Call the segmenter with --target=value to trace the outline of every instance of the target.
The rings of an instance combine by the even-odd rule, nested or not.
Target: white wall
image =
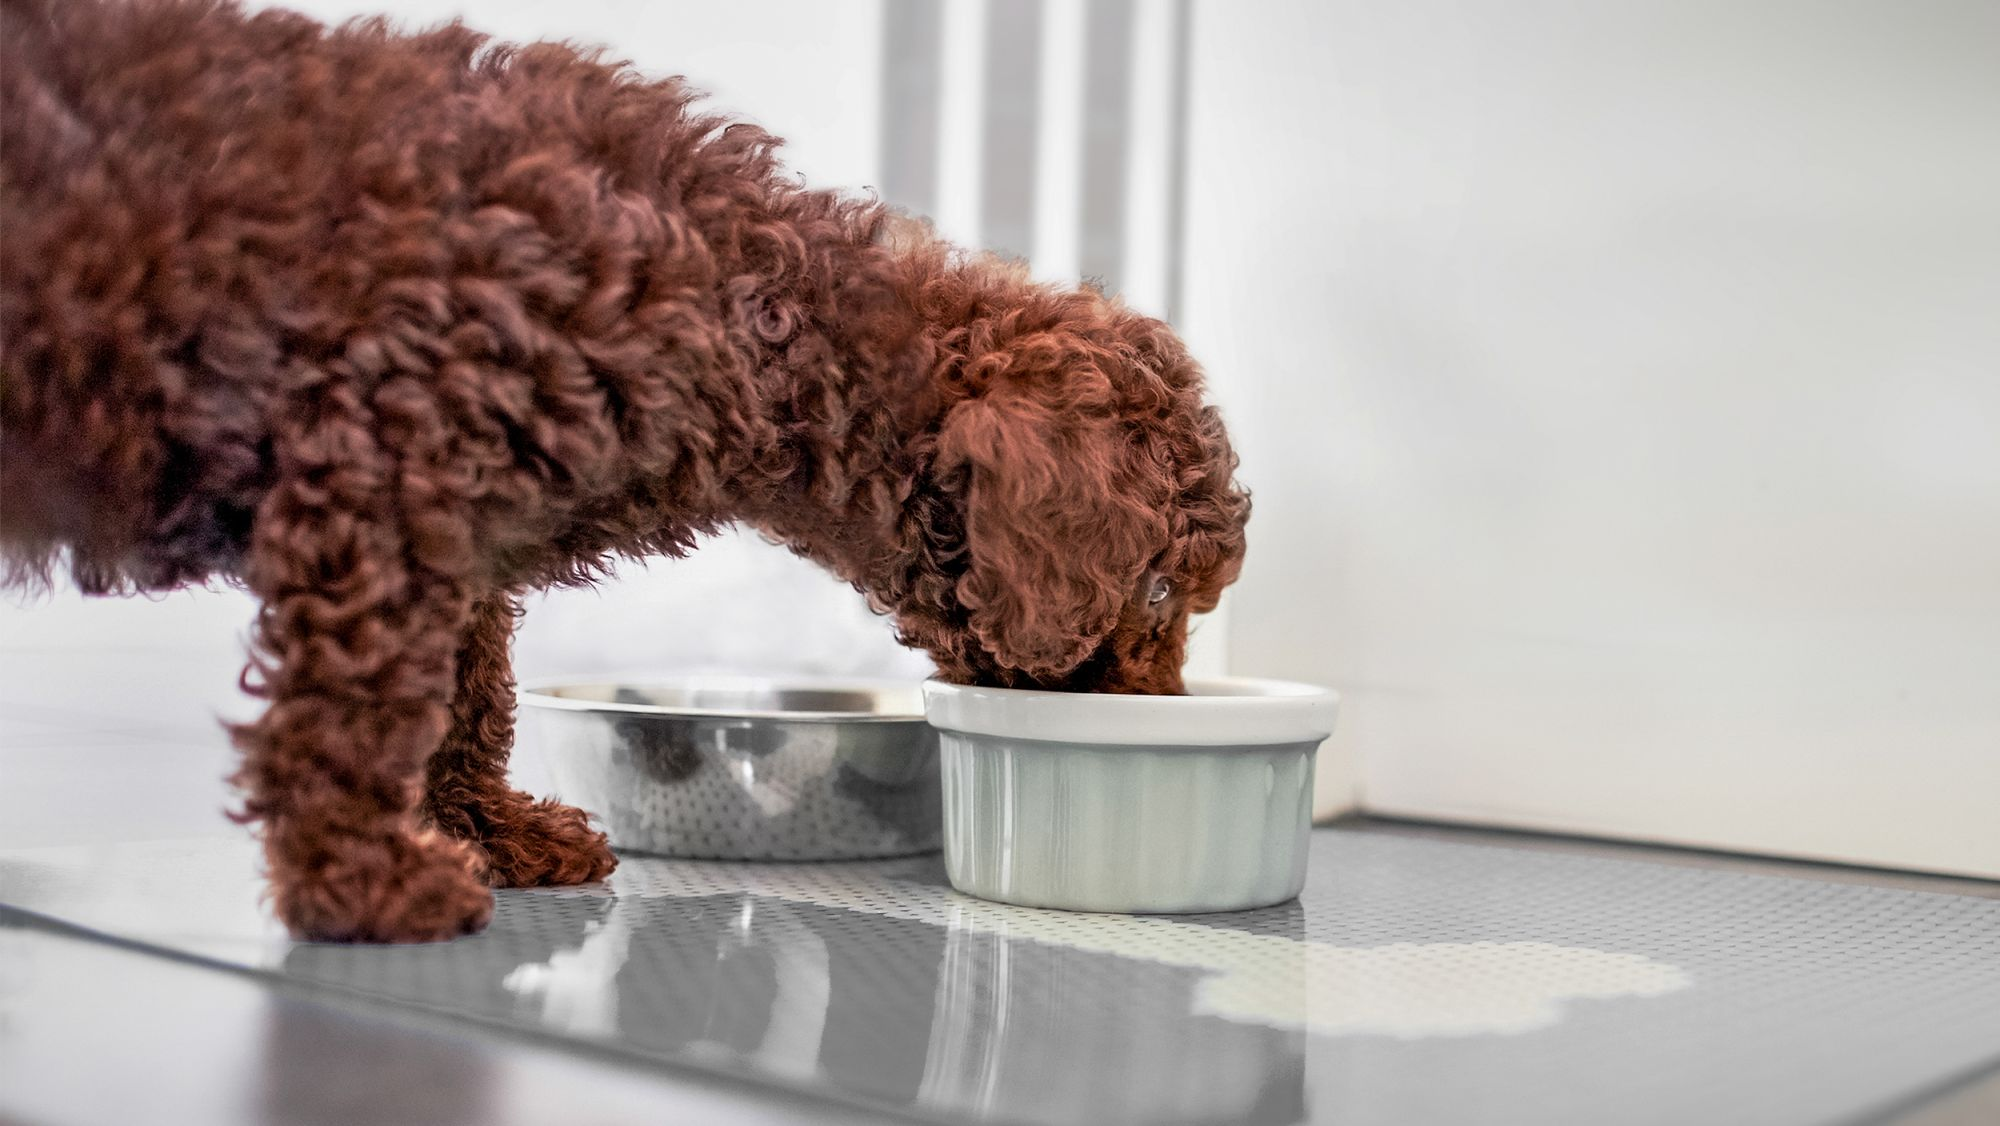
[[[1336,751],[1357,757],[1366,804],[1393,812],[2000,876],[2000,78],[2000,8],[1988,3],[1409,3],[1202,3],[1197,10],[1188,312],[1190,342],[1218,374],[1258,506],[1229,641],[1233,669],[1332,682],[1348,695]]]

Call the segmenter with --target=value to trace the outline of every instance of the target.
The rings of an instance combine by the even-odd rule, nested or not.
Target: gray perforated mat
[[[1315,835],[1309,888],[1297,903],[1248,914],[1142,919],[992,906],[948,891],[936,858],[843,864],[725,864],[628,857],[607,888],[504,893],[485,935],[433,947],[355,948],[287,943],[257,912],[251,852],[229,840],[0,854],[0,902],[84,928],[349,994],[519,1028],[636,1056],[721,1070],[925,1118],[1043,1123],[1826,1123],[1860,1121],[1963,1073],[2000,1063],[2000,901],[1321,830]]]

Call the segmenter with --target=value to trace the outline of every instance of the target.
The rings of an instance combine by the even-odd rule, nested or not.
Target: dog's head
[[[937,468],[961,499],[966,569],[954,589],[965,626],[937,655],[942,677],[967,682],[1091,692],[1179,694],[1190,614],[1209,612],[1241,568],[1250,498],[1232,482],[1236,461],[1217,410],[1203,402],[1200,374],[1171,330],[1154,320],[1119,310],[1105,332],[1043,340],[1036,347],[1054,362],[1020,364],[950,410],[940,436]]]

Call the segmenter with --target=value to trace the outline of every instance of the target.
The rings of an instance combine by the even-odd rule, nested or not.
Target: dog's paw
[[[574,885],[605,879],[618,863],[603,833],[592,828],[584,811],[549,800],[537,801],[514,791],[495,808],[481,810],[486,825],[477,842],[485,853],[489,880],[494,886],[512,888]]]
[[[427,829],[419,833],[375,836],[343,835],[316,842],[309,858],[272,855],[272,897],[277,916],[301,940],[366,943],[415,943],[447,940],[482,930],[493,912],[493,898],[485,876],[484,859],[474,847]]]

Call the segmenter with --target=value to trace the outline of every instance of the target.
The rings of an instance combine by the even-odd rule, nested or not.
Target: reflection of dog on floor
[[[854,583],[955,681],[1102,691],[1178,692],[1188,612],[1209,609],[1239,568],[1248,498],[1232,486],[1233,455],[1194,365],[1169,329],[1094,292],[1032,285],[1017,268],[959,254],[871,203],[804,189],[781,171],[766,133],[697,112],[681,82],[649,82],[566,46],[497,47],[457,25],[410,37],[371,22],[331,31],[284,11],[248,15],[225,1],[0,0],[0,431],[0,532],[14,582],[45,581],[62,562],[86,592],[162,588],[226,574],[260,597],[251,681],[270,707],[238,732],[247,818],[260,819],[277,913],[301,937],[386,941],[445,938],[481,927],[492,909],[489,888],[600,879],[614,859],[581,812],[511,791],[503,768],[512,733],[508,646],[520,589],[591,579],[613,555],[678,554],[727,521],[746,521]]]

